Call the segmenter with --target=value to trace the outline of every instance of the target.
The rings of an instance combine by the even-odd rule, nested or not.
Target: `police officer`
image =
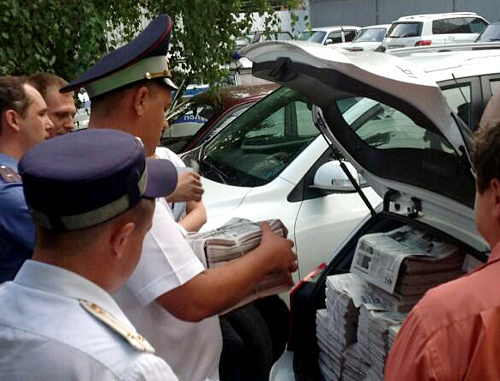
[[[136,326],[155,347],[158,355],[166,360],[180,379],[194,381],[219,378],[218,368],[222,346],[222,338],[218,314],[236,304],[254,290],[256,286],[270,271],[285,271],[291,281],[290,272],[297,269],[295,254],[291,250],[292,242],[274,234],[267,225],[263,227],[263,237],[260,246],[251,253],[223,267],[206,269],[190,248],[174,220],[169,206],[159,200],[156,205],[152,229],[145,238],[143,248],[144,253],[137,268],[125,286],[115,295],[115,299]],[[141,138],[149,155],[153,155],[164,126],[164,113],[171,104],[171,93],[175,88],[166,59],[171,28],[170,16],[161,15],[150,23],[146,29],[128,44],[108,55],[61,91],[73,91],[84,86],[88,92],[92,102],[89,128],[112,128],[124,130]]]
[[[34,228],[26,204],[22,190],[22,183],[17,171],[17,164],[26,151],[46,138],[53,125],[47,114],[47,107],[45,101],[37,90],[27,82],[26,78],[18,77],[2,76],[0,80],[0,248],[0,283],[13,278],[24,261],[31,257],[35,239]]]
[[[177,173],[172,164],[165,160],[146,161],[143,146],[137,138],[123,132],[103,129],[84,131],[49,140],[28,151],[19,164],[19,170],[24,186],[24,193],[36,226],[37,238],[32,260],[25,262],[13,281],[4,283],[0,290],[0,372],[2,380],[177,380],[169,366],[161,359],[153,355],[154,349],[135,329],[110,295],[120,288],[133,271],[139,260],[143,238],[150,227],[155,204],[153,198],[167,196],[176,187]]]

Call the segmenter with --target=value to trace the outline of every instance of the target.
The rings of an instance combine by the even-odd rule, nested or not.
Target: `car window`
[[[471,128],[471,109],[470,105],[471,101],[471,86],[470,82],[465,84],[455,85],[447,87],[443,87],[441,90],[451,109]]]
[[[491,80],[490,83],[491,94],[493,95],[494,94],[499,90],[500,86],[500,80],[498,79],[496,80]]]
[[[354,39],[356,35],[356,31],[354,30],[347,30],[349,31],[344,31],[345,41],[346,42],[350,42]]]
[[[306,41],[310,39],[314,32],[310,31],[302,31],[297,38],[297,40],[304,41]]]
[[[385,36],[386,30],[385,28],[371,28],[367,29],[360,29],[353,40],[353,42],[381,42]]]
[[[484,30],[479,37],[478,41],[484,42],[493,41],[500,41],[500,25],[496,25],[490,24],[492,25],[487,26]]]
[[[475,33],[479,33],[485,28],[486,24],[484,21],[478,18],[466,17],[461,17],[457,18],[453,18],[437,20],[433,21],[432,28],[433,34],[444,34]]]
[[[309,39],[309,41],[310,41],[318,43],[322,43],[326,34],[326,32],[320,31],[315,31],[311,36]]]
[[[394,38],[417,37],[421,35],[422,27],[422,22],[405,22],[403,23],[393,23],[388,33],[388,37]]]
[[[450,144],[441,136],[416,124],[411,118],[402,112],[380,102],[367,98],[362,98],[353,106],[343,113],[343,117],[350,127],[364,143],[372,148],[380,150],[399,149],[438,150],[454,155],[455,153]],[[342,106],[337,104],[339,108]]]
[[[486,21],[482,19],[478,18],[468,18],[470,27],[472,33],[481,33],[488,25]]]
[[[311,107],[299,93],[287,88],[280,88],[256,104],[234,120],[211,141],[205,147],[201,157],[200,170],[203,176],[214,181],[220,182],[235,186],[259,186],[264,185],[276,178],[316,137],[320,132],[315,128],[312,118]]]
[[[339,31],[335,32],[330,32],[328,35],[327,40],[331,40],[330,44],[342,43],[342,41],[341,32]]]

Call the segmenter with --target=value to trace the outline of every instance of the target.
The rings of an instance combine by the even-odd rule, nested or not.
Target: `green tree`
[[[0,0],[0,74],[28,74],[40,71],[54,73],[70,80],[81,74],[107,52],[132,39],[152,18],[161,13],[168,13],[174,21],[171,54],[171,63],[174,68],[177,82],[184,79],[199,80],[212,84],[218,82],[224,74],[223,65],[229,61],[234,50],[234,38],[245,34],[252,25],[252,11],[265,16],[265,25],[267,30],[279,29],[279,20],[274,11],[279,6],[294,8],[300,0],[124,0],[103,1],[99,0]]]

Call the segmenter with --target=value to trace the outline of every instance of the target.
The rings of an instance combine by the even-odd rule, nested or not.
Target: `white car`
[[[341,243],[344,238],[370,211],[356,192],[326,142],[314,125],[309,105],[301,95],[288,88],[279,88],[239,116],[207,143],[183,156],[183,160],[189,165],[192,158],[197,162],[205,191],[203,198],[206,207],[208,220],[201,230],[206,231],[219,227],[234,217],[241,217],[256,221],[274,218],[280,218],[289,231],[289,238],[293,240],[298,257],[299,270],[297,275],[302,277],[315,268],[319,258],[326,259],[334,247]],[[357,172],[351,167],[351,175],[358,180],[364,193],[371,204],[376,205],[382,201],[375,192],[367,186]],[[343,107],[347,109],[355,102],[347,102]]]
[[[483,87],[493,88],[494,78],[499,79],[500,55],[498,51],[476,51],[423,54],[403,58],[374,52],[348,53],[311,44],[292,44],[280,43],[257,46],[244,51],[245,55],[254,62],[254,74],[267,80],[272,80],[299,93],[311,104],[315,123],[334,150],[338,150],[383,198],[383,206],[350,233],[342,245],[333,250],[329,259],[309,278],[294,289],[291,298],[292,328],[289,348],[272,369],[270,380],[322,380],[318,362],[318,345],[315,320],[317,310],[325,307],[325,282],[328,275],[349,272],[358,238],[365,234],[389,231],[404,225],[415,227],[460,247],[477,263],[486,262],[490,248],[476,230],[474,222],[474,207],[475,184],[470,156],[472,138],[470,130],[457,115],[455,102],[461,97],[447,97],[446,90],[441,90],[436,80],[454,80],[457,89],[464,85],[469,88],[471,94],[483,93]],[[342,105],[350,101],[356,103],[346,111]],[[467,98],[467,91],[463,91],[465,103],[471,103]],[[488,98],[479,100],[484,105]]]
[[[392,23],[392,25],[383,41],[383,46],[388,49],[418,46],[441,45],[470,42],[474,42],[478,36],[489,23],[486,19],[473,12],[452,12],[454,13],[413,15],[402,17]]]
[[[337,44],[340,43],[350,42],[356,37],[356,33],[361,27],[355,26],[329,26],[325,27],[321,27],[313,28],[309,30],[305,30],[301,32],[297,38],[297,40],[302,41],[308,41],[325,45]]]
[[[208,221],[202,230],[210,230],[218,227],[234,217],[240,217],[258,220],[269,218],[281,218],[289,230],[290,237],[294,240],[299,260],[299,274],[301,279],[328,257],[347,235],[369,211],[352,187],[326,189],[318,174],[330,171],[330,180],[337,180],[336,186],[347,179],[330,167],[338,165],[323,137],[315,127],[310,109],[312,103],[299,94],[287,88],[282,88],[269,95],[233,121],[210,142],[187,154],[184,159],[189,164],[191,159],[198,161],[205,190],[204,200],[207,208]],[[420,48],[418,54],[411,49],[393,53],[405,57],[424,69],[433,80],[438,82],[451,109],[469,126],[477,126],[485,104],[500,84],[500,51],[481,51],[425,53],[426,48]],[[355,119],[357,114],[372,105],[365,99],[352,107],[354,101],[346,101],[343,106],[346,110],[345,117]],[[380,200],[371,188],[362,187],[374,209]],[[384,61],[388,59],[384,53],[357,52],[362,60],[365,55]],[[378,135],[369,139],[389,139],[391,131],[380,130]],[[323,54],[336,54],[328,47]],[[312,81],[316,89],[320,89],[322,84]],[[380,109],[376,116],[383,119],[383,113]]]
[[[358,30],[354,39],[350,42],[339,44],[334,45],[335,48],[341,48],[345,49],[349,51],[355,51],[374,50],[380,47],[385,36],[388,30],[391,26],[391,24],[383,24],[381,25],[375,25],[364,27]]]

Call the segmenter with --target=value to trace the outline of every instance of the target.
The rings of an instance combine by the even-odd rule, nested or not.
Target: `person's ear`
[[[141,86],[135,91],[133,99],[133,106],[135,111],[137,115],[142,116],[144,116],[147,112],[147,107],[149,100],[151,96],[149,89],[147,86]]]
[[[110,238],[110,242],[114,256],[118,258],[122,258],[125,254],[128,243],[132,233],[136,227],[133,222],[126,222],[128,223],[118,225],[114,231]]]
[[[12,109],[9,109],[5,111],[3,118],[4,118],[4,122],[3,124],[8,126],[16,131],[20,131],[20,116],[16,111]]]
[[[493,193],[493,214],[499,221],[500,219],[500,180],[495,178],[491,180],[490,185],[491,188]]]

